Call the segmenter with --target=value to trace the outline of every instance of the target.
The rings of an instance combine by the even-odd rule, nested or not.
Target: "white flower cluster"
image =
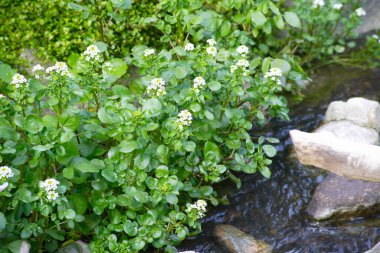
[[[46,68],[46,73],[49,74],[51,73],[49,72],[55,72],[63,76],[69,76],[70,74],[67,64],[63,62],[56,62],[56,64],[50,67]]]
[[[249,53],[249,51],[248,47],[244,45],[240,45],[236,50],[238,53],[244,57]]]
[[[14,176],[14,174],[11,168],[7,166],[1,166],[0,169],[0,180],[5,179],[6,179],[10,178]]]
[[[6,97],[2,94],[0,94],[0,99],[3,98],[4,98]]]
[[[58,180],[51,178],[49,178],[44,181],[41,181],[39,185],[40,185],[40,189],[41,188],[46,192],[46,196],[49,201],[53,201],[57,199],[58,197],[58,193],[55,191],[60,183]]]
[[[91,45],[87,47],[83,54],[84,58],[85,56],[86,61],[90,61],[94,60],[95,61],[99,61],[100,59],[100,51],[98,47],[94,45]]]
[[[333,9],[338,10],[340,10],[343,6],[343,4],[341,3],[336,3],[333,5]]]
[[[182,130],[183,130],[184,126],[190,126],[192,122],[192,114],[187,110],[182,110],[178,115],[178,120],[177,118],[176,123],[179,129]]]
[[[198,94],[201,88],[203,88],[206,84],[206,82],[204,78],[200,76],[196,77],[193,81],[193,90]]]
[[[153,49],[148,48],[148,50],[147,48],[144,52],[144,56],[146,57],[148,57],[153,54],[154,54],[155,50]]]
[[[216,56],[217,52],[217,48],[214,46],[217,44],[215,40],[213,39],[208,39],[207,42],[209,45],[210,46],[206,48],[207,55],[208,54],[214,56]]]
[[[325,1],[323,0],[314,0],[312,8],[313,7],[314,8],[323,7],[325,5]]]
[[[32,73],[36,76],[34,77],[39,78],[39,76],[38,72],[41,72],[45,70],[44,67],[43,67],[39,64],[35,65],[32,69]]]
[[[11,84],[15,85],[16,89],[17,88],[21,87],[22,84],[27,84],[27,79],[23,75],[16,73],[18,74],[14,74],[12,78]]]
[[[218,43],[213,39],[208,39],[207,42],[210,46],[214,46]]]
[[[365,16],[366,15],[366,11],[361,7],[355,10],[355,11],[358,17],[359,16],[360,17],[361,16]]]
[[[165,81],[161,78],[154,78],[151,82],[150,86],[148,86],[147,91],[148,94],[150,95],[161,96],[166,94],[165,83]]]
[[[249,63],[246,59],[241,59],[239,60],[238,61],[238,62],[230,67],[230,72],[233,73],[237,70],[240,69],[242,70],[243,76],[247,76],[248,75],[248,71]]]
[[[282,71],[278,68],[271,68],[269,71],[264,74],[264,78],[269,79],[272,81],[276,81],[278,83],[276,84],[281,84]]]
[[[379,44],[380,42],[380,40],[378,35],[377,34],[373,34],[372,37],[377,40],[378,40]]]
[[[188,51],[193,51],[195,49],[194,44],[190,43],[187,43],[184,48],[185,51],[190,52]]]
[[[187,209],[187,212],[192,212],[190,211],[196,210],[198,213],[198,217],[200,218],[204,217],[207,210],[206,209],[207,205],[206,201],[202,200],[197,200],[194,204],[190,204]]]

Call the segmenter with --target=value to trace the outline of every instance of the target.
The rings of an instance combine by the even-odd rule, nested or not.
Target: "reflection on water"
[[[190,238],[181,244],[180,250],[193,250],[203,253],[221,253],[225,252],[216,242],[211,233],[215,223],[225,223],[233,225],[245,232],[265,241],[271,245],[274,253],[314,252],[318,253],[337,252],[364,252],[380,241],[380,215],[371,217],[359,217],[339,222],[335,221],[315,222],[306,215],[305,210],[314,190],[326,174],[321,170],[300,165],[295,159],[288,156],[291,151],[291,142],[288,134],[289,130],[296,128],[305,131],[312,131],[321,123],[325,111],[329,103],[336,100],[346,100],[351,97],[359,96],[380,101],[380,70],[366,71],[362,70],[331,67],[321,72],[311,85],[302,102],[291,106],[291,122],[285,122],[274,121],[262,129],[256,130],[266,135],[280,138],[281,144],[276,148],[280,151],[271,168],[273,177],[267,180],[258,175],[251,175],[241,174],[242,186],[240,190],[223,185],[224,189],[228,188],[230,204],[226,206],[221,206],[209,211],[208,215],[203,222],[203,233],[194,238]]]

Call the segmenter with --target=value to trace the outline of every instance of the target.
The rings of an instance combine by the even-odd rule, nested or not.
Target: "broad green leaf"
[[[292,12],[285,12],[284,15],[285,21],[290,25],[296,28],[301,28],[301,22],[299,18],[296,13]]]
[[[215,161],[218,162],[221,160],[221,156],[220,151],[218,145],[212,142],[208,141],[205,143],[204,150],[204,156],[205,156],[210,152],[215,156],[213,157],[217,160]]]
[[[260,170],[260,173],[266,178],[270,178],[271,174],[271,172],[268,167],[264,167],[264,168]]]
[[[271,63],[271,59],[268,57],[264,59],[262,63],[262,72],[265,73],[269,71],[269,68]]]
[[[107,181],[112,182],[116,182],[117,180],[117,175],[114,171],[113,169],[109,168],[102,170],[102,175]]]
[[[4,230],[6,226],[7,222],[7,221],[3,213],[1,211],[0,213],[0,232]]]
[[[266,18],[262,13],[263,12],[257,11],[253,11],[251,15],[251,19],[255,24],[258,28],[259,27],[263,26],[267,19]]]
[[[44,128],[44,124],[41,118],[35,115],[30,115],[26,117],[25,126],[25,130],[29,132],[29,133],[36,134],[40,132]]]
[[[76,193],[72,193],[74,194],[69,195],[69,198],[72,202],[74,206],[75,210],[75,212],[78,214],[85,214],[87,210],[88,205],[86,196],[82,194]]]
[[[169,204],[173,204],[173,205],[178,203],[178,198],[177,196],[173,194],[169,194],[168,196],[167,194],[166,200]]]
[[[285,26],[284,21],[281,15],[278,15],[273,18],[275,24],[277,28],[281,30],[284,29]]]
[[[271,145],[263,145],[263,149],[265,153],[268,157],[274,157],[276,154],[277,153],[276,148]]]
[[[169,170],[167,166],[161,165],[162,166],[158,166],[155,171],[155,174],[157,178],[166,177],[169,175]]]
[[[116,80],[125,74],[127,69],[127,65],[123,60],[116,58],[115,58],[108,61],[103,64],[103,71],[105,78],[105,80],[112,82]]]
[[[119,146],[120,146],[120,152],[125,153],[129,153],[133,151],[138,148],[138,143],[135,141],[122,141]]]
[[[77,158],[72,159],[71,164],[74,168],[84,173],[95,173],[99,171],[99,168],[86,159],[81,157],[77,157]]]
[[[230,35],[231,27],[232,26],[230,22],[226,20],[224,20],[221,27],[221,35],[222,37],[226,37],[229,33]]]
[[[175,68],[175,75],[177,79],[182,79],[186,77],[187,73],[187,72],[186,68],[179,66]]]
[[[13,75],[17,73],[17,71],[11,68],[12,67],[6,64],[0,64],[0,80],[4,81],[6,83],[11,83]]]
[[[217,81],[213,80],[215,81],[212,81],[208,83],[208,88],[209,86],[210,90],[215,91],[217,91],[221,89],[221,83]]]

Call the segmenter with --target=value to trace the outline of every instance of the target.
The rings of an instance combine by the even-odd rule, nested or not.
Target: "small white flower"
[[[22,75],[17,73],[18,74],[14,74],[12,78],[11,84],[15,85],[16,89],[17,88],[21,87],[22,84],[26,84],[27,83],[27,79]]]
[[[44,71],[44,68],[39,64],[35,65],[32,69],[32,73],[36,73],[38,71]]]
[[[230,72],[233,73],[239,68],[235,65],[232,65],[230,68]]]
[[[46,68],[46,70],[45,70],[47,74],[50,74],[50,72],[55,72],[63,76],[69,76],[70,74],[67,64],[63,62],[56,62],[56,64],[50,67]]]
[[[374,34],[371,36],[375,39],[379,39],[379,36],[376,34]]]
[[[149,95],[160,96],[165,95],[166,93],[165,85],[165,81],[161,78],[154,78],[151,82],[151,83],[147,88],[147,92]]]
[[[249,52],[249,50],[247,46],[243,45],[239,46],[236,50],[238,53],[244,56],[246,56]]]
[[[184,48],[184,50],[190,52],[188,51],[193,51],[195,47],[194,48],[194,44],[191,43],[187,43]]]
[[[1,166],[0,169],[0,180],[5,179],[6,179],[10,178],[14,176],[14,174],[11,168],[7,166]]]
[[[217,44],[215,40],[213,39],[208,39],[207,42],[210,46],[215,46]]]
[[[333,9],[338,10],[340,10],[343,6],[343,4],[341,3],[336,3],[333,5]]]
[[[92,60],[99,61],[100,59],[100,51],[97,46],[93,45],[91,45],[87,47],[83,54],[84,58],[85,56],[86,61],[90,61]]]
[[[194,204],[190,204],[187,208],[186,211],[188,212],[192,212],[193,210],[197,211],[198,218],[200,218],[204,217],[207,210],[206,209],[207,205],[206,201],[202,200],[197,200]]]
[[[365,16],[366,15],[366,11],[361,7],[355,10],[356,14],[360,17],[361,16]]]
[[[196,77],[193,81],[193,90],[197,93],[199,93],[201,87],[202,89],[206,84],[206,82],[204,78],[200,76]]]
[[[47,191],[47,192],[56,190],[58,186],[61,183],[57,180],[52,178],[49,178],[44,181],[41,181],[40,183],[40,187],[46,191]]]
[[[212,46],[211,46],[207,48],[206,51],[207,53],[213,56],[216,56],[217,52],[217,48]]]
[[[3,98],[4,98],[6,97],[2,94],[0,94],[0,99]]]
[[[278,68],[271,68],[269,71],[264,74],[264,78],[275,82],[278,84],[281,84],[281,80],[280,80],[282,75],[282,71]]]
[[[239,68],[240,65],[240,67],[244,67],[245,68],[249,67],[249,62],[248,61],[244,59],[240,59],[236,64]]]
[[[59,195],[58,194],[56,191],[47,191],[46,195],[48,200],[51,201],[53,201],[57,199]]]
[[[314,0],[313,4],[313,8],[323,7],[325,5],[325,1],[323,0]]]
[[[187,110],[182,110],[178,115],[178,117],[176,121],[176,123],[179,129],[182,130],[184,126],[190,126],[192,122],[192,114]]]
[[[144,52],[144,56],[147,57],[151,56],[150,55],[154,54],[155,50],[156,49],[148,49],[150,48],[146,49]]]

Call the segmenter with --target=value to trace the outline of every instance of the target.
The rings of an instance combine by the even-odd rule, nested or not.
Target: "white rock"
[[[370,144],[379,144],[379,135],[377,131],[371,128],[363,127],[357,125],[349,121],[345,120],[340,120],[338,121],[332,121],[325,124],[318,128],[315,132],[317,133],[328,132],[332,133],[336,137],[361,143]]]
[[[380,242],[378,243],[374,246],[374,247],[369,250],[363,253],[380,253]]]
[[[380,182],[380,147],[373,145],[360,143],[335,137],[334,134],[326,132],[320,133],[307,133],[296,130],[290,131],[290,135],[294,145],[297,156],[300,162],[305,165],[312,165],[332,172],[338,175],[356,179],[365,180],[375,182]]]
[[[364,98],[358,98],[350,98],[347,102],[337,101],[330,103],[325,116],[325,122],[344,120],[350,121],[360,126],[371,128],[375,129],[378,133],[380,130],[380,105],[378,102],[369,100]]]

